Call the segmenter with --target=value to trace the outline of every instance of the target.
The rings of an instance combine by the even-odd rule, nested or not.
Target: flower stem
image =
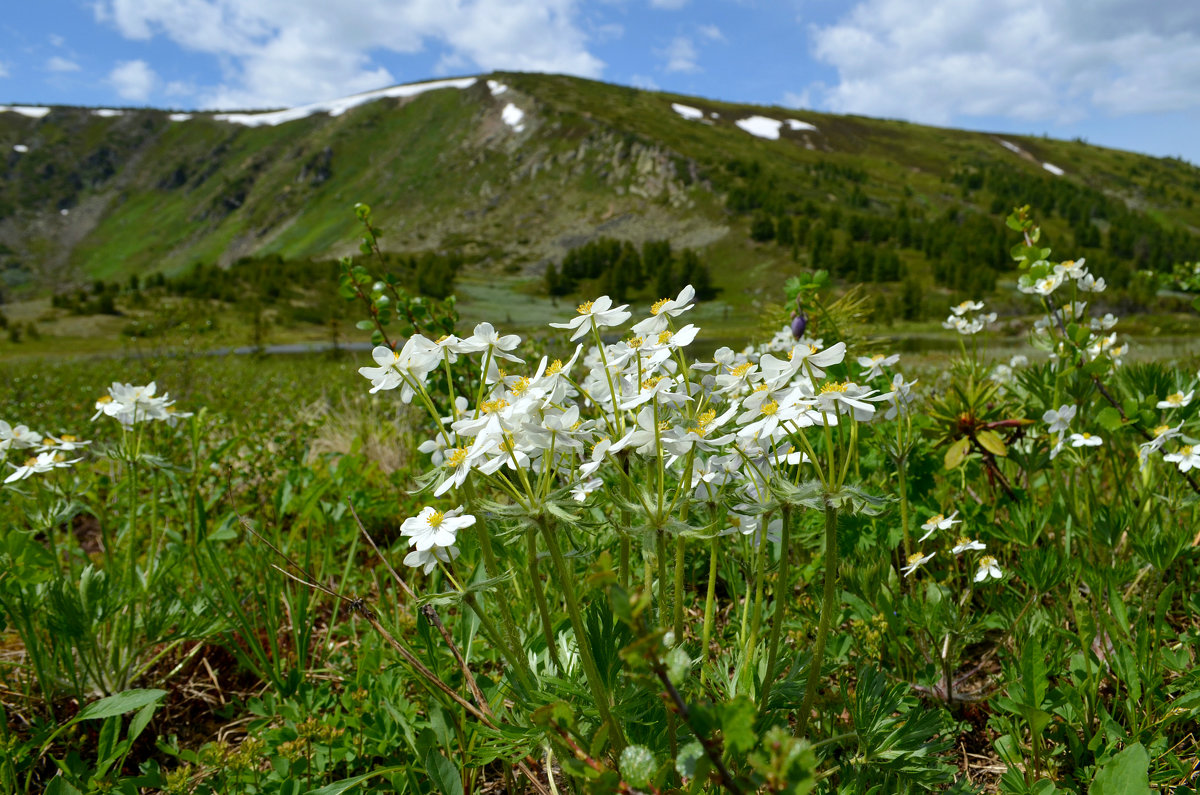
[[[565,673],[557,649],[550,612],[538,569],[538,563],[535,531],[531,528],[526,534],[526,540],[529,576],[532,583],[535,597],[550,657],[557,671],[560,675]]]
[[[554,564],[576,637],[576,641],[585,675],[602,720],[608,725],[614,750],[619,753],[625,746],[624,736],[619,725],[612,714],[609,694],[596,664],[575,593],[573,573],[569,570],[555,534],[544,514],[539,517],[539,525]]]
[[[716,579],[717,575],[717,555],[716,538],[710,540],[710,552],[708,577],[701,648],[701,684],[704,684],[706,676],[706,669],[703,664],[708,660],[713,623]]]
[[[835,603],[838,568],[838,557],[836,532],[837,520],[837,509],[827,499],[825,509],[825,572],[823,601],[819,620],[818,631],[809,668],[805,695],[797,721],[796,734],[801,735],[805,733],[821,675],[821,668]]]
[[[768,645],[769,652],[760,708],[760,712],[765,712],[768,708],[770,694],[775,676],[781,633],[791,593],[790,574],[790,533],[792,517],[792,505],[784,504],[782,508],[782,529],[779,572],[773,596],[773,608],[772,623]]]

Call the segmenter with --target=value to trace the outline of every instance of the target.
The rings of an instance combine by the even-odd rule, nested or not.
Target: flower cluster
[[[6,459],[9,451],[28,450],[35,454],[25,459],[22,465],[8,464],[16,470],[5,478],[4,483],[12,483],[59,468],[65,468],[78,461],[82,458],[69,459],[67,454],[78,450],[91,443],[68,434],[58,437],[40,434],[21,424],[14,426],[0,419],[0,461]]]
[[[157,388],[155,381],[143,386],[115,382],[109,387],[108,394],[101,397],[95,403],[96,412],[91,419],[94,421],[102,416],[112,417],[128,428],[138,423],[160,421],[173,425],[179,420],[192,416],[191,413],[175,411],[174,403],[165,392],[161,397],[156,395]]]
[[[606,342],[599,333],[622,326],[633,315],[604,296],[581,305],[575,318],[551,326],[567,330],[575,351],[566,361],[544,357],[525,375],[508,369],[523,362],[513,354],[521,340],[515,335],[499,335],[489,323],[480,323],[465,340],[450,335],[436,341],[414,334],[399,352],[380,346],[372,354],[377,366],[359,368],[374,392],[399,389],[402,401],[423,403],[437,423],[436,435],[421,445],[437,469],[431,486],[435,497],[463,487],[472,476],[488,479],[518,504],[531,508],[553,498],[583,501],[606,485],[625,488],[654,517],[666,517],[684,493],[705,504],[725,506],[720,531],[761,542],[762,515],[773,502],[768,485],[777,470],[800,466],[812,459],[802,431],[870,421],[884,402],[892,417],[910,405],[912,384],[896,373],[888,393],[869,385],[899,358],[891,355],[859,359],[864,384],[826,375],[843,364],[847,347],[841,342],[825,347],[816,339],[796,339],[785,326],[767,344],[738,352],[721,347],[709,361],[688,361],[685,351],[700,329],[681,320],[693,307],[695,290],[689,285],[675,297],[661,300],[617,342]],[[435,410],[427,379],[465,356],[478,360],[475,398],[454,394],[448,417]],[[475,519],[427,509],[407,522],[415,549],[405,562],[431,570],[454,540],[444,534],[424,548],[417,539],[434,538],[429,520]],[[654,482],[633,482],[620,460],[643,459]]]
[[[951,307],[951,313],[942,324],[944,329],[957,331],[960,335],[968,336],[977,334],[987,326],[995,322],[997,317],[996,312],[986,313],[979,312],[986,306],[982,301],[967,300]]]
[[[920,526],[926,532],[918,541],[923,542],[939,530],[948,530],[956,524],[960,524],[963,520],[957,519],[958,511],[954,511],[949,516],[938,514],[930,518]],[[978,560],[974,581],[980,583],[990,579],[1000,579],[1004,575],[995,556],[985,555]],[[968,552],[986,550],[985,544],[967,535],[960,534],[950,552],[956,557]],[[908,556],[905,566],[901,568],[901,574],[906,577],[910,576],[936,556],[937,552],[932,552],[927,555],[917,552]]]

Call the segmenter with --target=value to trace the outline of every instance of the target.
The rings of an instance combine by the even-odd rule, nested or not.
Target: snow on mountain
[[[333,100],[308,104],[278,111],[219,113],[212,116],[216,120],[249,126],[274,126],[321,113],[337,116],[354,107],[379,99],[412,97],[428,91],[444,88],[466,89],[478,82],[476,77],[469,77],[395,86]]]
[[[1042,165],[1043,169],[1057,176],[1063,176],[1066,172],[1061,168],[1045,161]]]
[[[28,146],[21,144],[17,144],[12,147],[13,151],[20,153],[27,153],[29,150]]]
[[[818,131],[818,128],[813,124],[793,119],[788,119],[784,121],[792,131]]]
[[[508,125],[513,128],[515,132],[523,132],[525,127],[523,122],[524,112],[510,101],[504,108],[502,112],[502,120]]]
[[[51,108],[42,106],[31,106],[15,105],[11,106],[5,105],[0,105],[0,112],[7,112],[5,111],[15,112],[30,118],[41,118],[50,113]]]
[[[744,119],[740,119],[735,122],[736,126],[748,133],[757,137],[773,140],[777,140],[780,136],[780,129],[783,123],[777,120],[766,117],[755,115]]]
[[[508,90],[508,86],[505,84],[498,81],[488,79],[487,84],[489,90],[493,96],[499,96]]]
[[[677,114],[686,119],[691,120],[698,120],[704,117],[704,112],[696,108],[678,103],[672,103],[671,107]]]

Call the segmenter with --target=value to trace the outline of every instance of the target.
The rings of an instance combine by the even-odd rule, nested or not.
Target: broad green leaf
[[[1091,795],[1150,795],[1149,776],[1148,772],[1149,758],[1147,751],[1140,743],[1134,743],[1101,765],[1089,791]]]
[[[969,439],[963,438],[955,442],[947,451],[944,457],[944,465],[947,470],[951,470],[956,468],[962,463],[966,456],[969,446]]]
[[[142,689],[125,691],[112,696],[101,699],[88,705],[76,716],[75,721],[99,719],[127,713],[157,702],[166,695],[167,691],[159,689]]]
[[[1112,432],[1120,428],[1123,423],[1120,412],[1115,408],[1110,406],[1101,410],[1098,414],[1096,419],[1100,426],[1107,431]]]
[[[994,455],[1003,457],[1007,455],[1007,449],[1001,437],[997,432],[990,430],[986,430],[976,433],[976,439],[983,448]]]

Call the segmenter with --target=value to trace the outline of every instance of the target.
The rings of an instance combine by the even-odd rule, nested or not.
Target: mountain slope
[[[1200,170],[1185,163],[1063,141],[925,127],[901,122],[730,104],[549,75],[501,74],[392,92],[405,95],[332,106],[336,116],[315,107],[289,114],[291,122],[264,115],[176,114],[152,110],[98,112],[75,108],[0,112],[0,273],[11,294],[155,272],[178,274],[196,263],[228,264],[241,256],[277,254],[287,258],[320,258],[354,251],[356,231],[351,205],[367,201],[385,232],[383,248],[396,251],[455,250],[491,273],[534,276],[574,247],[601,235],[641,242],[663,238],[701,251],[726,290],[770,281],[793,261],[829,268],[842,277],[940,285],[950,290],[988,290],[1007,267],[1003,217],[1016,202],[1032,203],[1052,240],[1107,266],[1120,287],[1140,268],[1168,269],[1177,262],[1200,259]],[[878,264],[880,250],[894,251],[895,263]]]

